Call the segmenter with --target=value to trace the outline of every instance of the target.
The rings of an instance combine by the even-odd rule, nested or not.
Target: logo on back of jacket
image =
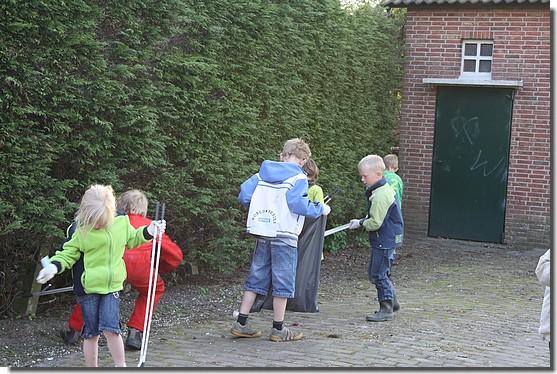
[[[252,220],[260,223],[267,224],[276,224],[277,222],[277,217],[275,213],[271,210],[267,209],[263,209],[255,212],[252,218]]]

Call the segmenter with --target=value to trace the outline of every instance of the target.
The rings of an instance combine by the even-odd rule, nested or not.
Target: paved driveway
[[[169,367],[242,367],[246,366],[321,367],[507,367],[550,368],[549,349],[537,332],[543,291],[534,274],[538,258],[546,249],[523,250],[465,242],[437,239],[408,243],[402,252],[407,255],[393,270],[393,276],[401,306],[393,321],[381,323],[366,322],[364,316],[377,308],[376,293],[367,279],[366,270],[367,253],[363,251],[355,256],[347,266],[353,269],[350,276],[340,278],[328,277],[323,279],[320,290],[320,312],[315,314],[287,313],[286,323],[304,331],[305,338],[298,342],[276,343],[267,340],[272,319],[271,311],[264,311],[250,316],[251,323],[265,333],[260,339],[233,338],[228,331],[233,320],[232,315],[195,325],[184,325],[152,331],[146,366]],[[41,366],[83,366],[83,356],[79,353],[43,362]],[[106,347],[100,347],[100,366],[113,366]],[[127,352],[128,366],[136,366],[139,356],[137,352]],[[326,258],[323,264],[323,273],[330,272]]]

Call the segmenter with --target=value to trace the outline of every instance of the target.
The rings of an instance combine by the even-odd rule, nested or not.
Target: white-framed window
[[[493,41],[485,40],[464,40],[462,44],[462,48],[461,79],[467,79],[490,80],[491,78],[493,53]]]

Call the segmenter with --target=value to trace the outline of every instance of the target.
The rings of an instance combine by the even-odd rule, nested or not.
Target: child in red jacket
[[[152,244],[148,243],[133,250],[126,250],[123,258],[126,266],[127,276],[126,282],[139,292],[133,311],[127,323],[128,333],[125,344],[128,349],[140,350],[141,346],[148,292],[149,278],[150,256]],[[117,200],[116,205],[118,211],[128,215],[131,225],[136,228],[150,224],[152,220],[146,217],[148,205],[148,201],[144,193],[134,189],[123,193]],[[164,282],[159,275],[174,271],[182,263],[183,253],[179,246],[171,240],[165,232],[162,239],[159,269],[154,300],[155,308],[164,292]],[[61,330],[61,335],[66,344],[75,344],[79,339],[83,326],[83,318],[79,304],[76,304],[68,321],[68,329]],[[68,231],[68,239],[73,234],[72,225]]]

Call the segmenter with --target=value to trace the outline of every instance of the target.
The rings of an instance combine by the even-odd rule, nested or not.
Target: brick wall
[[[492,80],[523,80],[523,86],[517,90],[514,103],[511,136],[505,228],[505,243],[513,246],[532,247],[539,246],[548,247],[550,242],[550,21],[550,5],[521,7],[468,7],[460,9],[456,6],[444,7],[408,7],[405,34],[407,62],[401,116],[400,143],[400,163],[401,175],[405,182],[404,211],[407,237],[422,237],[427,236],[434,132],[436,87],[422,83],[422,78],[458,78],[460,74],[462,39],[489,39],[494,41]]]

